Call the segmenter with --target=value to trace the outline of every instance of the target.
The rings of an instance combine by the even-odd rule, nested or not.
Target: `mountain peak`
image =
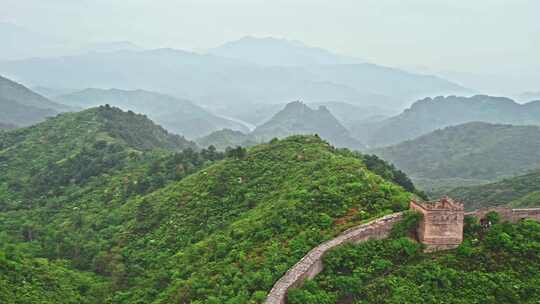
[[[363,147],[360,143],[354,139],[350,137],[348,130],[338,121],[326,107],[320,106],[316,111],[300,101],[295,101],[289,103],[279,112],[272,117],[269,121],[255,129],[253,134],[257,139],[265,141],[275,137],[282,138],[290,135],[299,134],[318,134],[324,139],[339,147],[347,147],[355,149]]]

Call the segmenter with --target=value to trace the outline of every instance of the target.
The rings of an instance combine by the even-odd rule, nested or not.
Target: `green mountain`
[[[147,115],[153,120],[172,132],[185,136],[189,138],[194,138],[206,135],[214,131],[226,128],[243,131],[249,131],[246,127],[240,124],[230,120],[216,116],[189,101],[158,93],[141,90],[134,90],[130,91],[115,89],[104,90],[102,89],[85,89],[85,90],[59,96],[54,99],[65,104],[83,108],[87,108],[107,104]]]
[[[350,136],[348,131],[330,112],[326,107],[320,106],[316,111],[301,102],[297,101],[286,104],[285,108],[273,116],[270,120],[256,128],[252,133],[253,137],[260,141],[267,141],[273,138],[281,138],[295,134],[317,134],[335,146],[356,149],[362,148],[362,144]]]
[[[233,148],[238,146],[243,147],[248,147],[257,144],[255,140],[252,135],[243,133],[239,131],[235,131],[230,129],[222,129],[224,130],[215,131],[208,135],[198,139],[196,139],[196,142],[199,146],[204,147],[214,146],[217,149],[222,151],[229,147]]]
[[[483,185],[479,185],[467,187],[459,187],[450,191],[449,195],[464,202],[467,209],[477,209],[483,207],[508,204],[515,207],[523,207],[540,206],[540,170],[536,170],[526,174],[514,177],[504,179],[500,181]]]
[[[457,126],[449,127],[435,131],[421,137],[392,146],[373,150],[372,152],[392,163],[412,177],[423,190],[437,194],[441,194],[457,186],[485,183],[520,174],[536,168],[540,168],[540,127],[534,126],[520,126],[493,124],[474,122]]]
[[[477,95],[469,98],[452,96],[446,97],[426,98],[415,103],[401,114],[382,121],[371,123],[361,122],[351,127],[351,133],[357,138],[372,147],[391,145],[420,136],[441,128],[476,121],[493,123],[521,125],[540,124],[540,100],[523,104],[519,104],[512,100],[507,98]]]
[[[365,160],[361,155],[344,150],[338,150],[314,136],[295,136],[250,148],[229,150],[226,155],[211,150],[172,152],[193,145],[152,124],[143,116],[108,107],[102,107],[77,113],[64,114],[32,127],[1,133],[0,162],[0,256],[10,256],[13,248],[21,257],[19,263],[35,280],[29,281],[37,302],[46,303],[172,303],[256,303],[261,301],[276,280],[313,246],[362,221],[407,207],[410,196],[403,188],[376,174],[393,176],[394,169],[382,162]],[[16,277],[0,295],[0,302],[21,302],[24,295],[9,293],[11,286],[17,286]],[[49,282],[64,292],[41,293],[44,288],[37,283],[40,273],[55,279]],[[28,270],[38,257],[45,265]],[[54,276],[66,273],[62,279]],[[146,135],[160,138],[151,140]]]
[[[55,103],[21,85],[6,78],[0,76],[0,123],[22,126],[27,126],[45,120],[45,118],[54,116],[60,112],[70,111],[70,108],[60,104]]]
[[[455,250],[433,253],[423,253],[421,245],[404,236],[391,239],[370,241],[356,245],[351,244],[339,247],[326,254],[324,258],[325,269],[313,281],[308,281],[299,289],[289,291],[288,304],[395,303],[411,304],[418,303],[532,303],[540,301],[540,259],[538,255],[538,249],[540,245],[540,223],[532,220],[523,221],[517,224],[501,223],[494,221],[492,227],[484,228],[474,221],[466,220],[464,243]]]
[[[195,144],[177,135],[172,135],[162,128],[154,124],[144,116],[104,106],[75,113],[66,113],[31,127],[0,133],[0,160],[1,164],[0,189],[17,189],[16,193],[23,194],[38,193],[45,194],[56,187],[68,183],[83,183],[91,178],[124,166],[128,159],[133,158],[142,151],[159,149],[177,151],[189,148],[196,148]],[[9,200],[11,191],[4,193],[0,191],[0,197]],[[9,194],[6,198],[2,194]]]

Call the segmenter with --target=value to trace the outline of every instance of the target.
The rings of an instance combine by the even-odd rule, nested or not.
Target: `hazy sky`
[[[204,49],[247,35],[283,37],[302,41],[310,45],[323,47],[343,54],[352,55],[377,63],[395,66],[423,66],[440,70],[478,72],[525,69],[534,70],[540,68],[540,0],[534,0],[282,0],[1,0],[0,21],[9,21],[37,32],[46,32],[79,43],[118,40],[129,40],[146,47],[172,47],[186,49]]]

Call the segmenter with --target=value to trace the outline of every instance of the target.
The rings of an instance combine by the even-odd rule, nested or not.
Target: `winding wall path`
[[[387,237],[394,224],[402,219],[403,214],[401,212],[388,215],[383,217],[347,230],[335,238],[325,242],[316,247],[306,254],[302,259],[286,272],[284,276],[277,281],[267,297],[265,304],[285,304],[287,292],[291,288],[297,287],[307,279],[313,278],[323,270],[323,264],[322,259],[325,253],[331,249],[346,243],[356,243],[372,239],[383,239]]]
[[[287,300],[287,293],[290,288],[298,287],[307,279],[312,279],[323,270],[323,255],[331,249],[346,243],[357,243],[372,239],[384,239],[388,236],[394,224],[400,221],[404,214],[400,212],[388,215],[372,221],[352,228],[345,231],[335,238],[325,242],[316,247],[309,252],[277,281],[269,293],[264,304],[286,304]],[[514,223],[525,218],[531,218],[540,221],[540,208],[518,209],[513,209],[502,207],[495,207],[476,210],[465,214],[468,215],[483,218],[488,212],[495,211],[499,213],[503,220],[509,221]]]

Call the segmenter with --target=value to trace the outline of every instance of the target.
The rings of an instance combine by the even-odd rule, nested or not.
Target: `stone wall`
[[[485,208],[479,209],[475,211],[465,213],[465,215],[473,216],[481,219],[485,217],[487,213],[494,211],[498,213],[501,217],[503,221],[508,221],[514,223],[516,223],[525,218],[534,219],[540,221],[540,208],[513,209],[501,206],[502,207],[495,207]]]
[[[277,281],[268,295],[265,304],[286,304],[287,300],[287,293],[290,288],[298,287],[307,279],[312,279],[324,269],[323,260],[324,254],[335,247],[348,243],[357,243],[372,239],[383,239],[387,237],[393,226],[403,218],[403,212],[391,214],[386,216],[358,226],[345,231],[337,237],[321,244],[313,249],[291,268]],[[525,218],[535,219],[540,221],[540,208],[518,209],[514,209],[503,207],[495,207],[491,208],[480,209],[472,212],[464,213],[467,215],[482,218],[489,212],[494,211],[500,214],[503,220],[515,223]],[[448,249],[444,246],[438,249]]]
[[[401,212],[388,215],[345,231],[335,238],[319,245],[306,254],[302,259],[286,272],[284,276],[277,281],[267,297],[265,304],[285,304],[288,290],[291,288],[298,287],[307,279],[312,279],[323,270],[323,258],[325,253],[338,246],[348,243],[357,243],[372,239],[382,239],[387,238],[394,224],[398,222],[402,219],[403,215]]]

